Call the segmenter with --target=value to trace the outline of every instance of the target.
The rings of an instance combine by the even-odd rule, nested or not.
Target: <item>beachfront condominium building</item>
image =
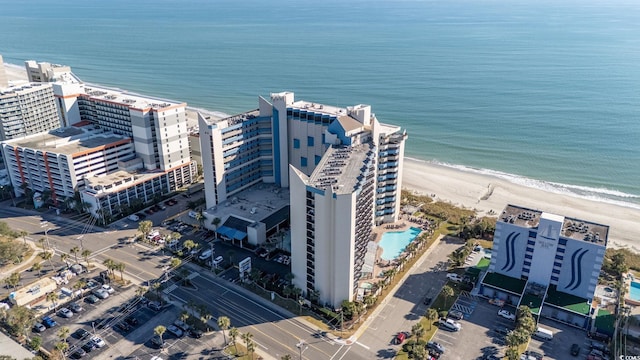
[[[512,205],[507,205],[497,221],[490,266],[482,281],[481,294],[491,298],[499,298],[515,305],[528,305],[534,315],[547,317],[565,322],[578,327],[587,327],[592,310],[591,306],[605,253],[609,230],[608,226],[584,220],[557,215]]]
[[[61,123],[52,84],[48,83],[27,83],[3,88],[0,88],[0,140],[8,140],[48,131],[60,127]]]
[[[320,301],[337,306],[344,300],[353,300],[355,281],[360,275],[366,243],[374,226],[397,220],[399,215],[404,145],[407,135],[400,127],[380,123],[367,104],[344,108],[296,100],[292,92],[272,93],[270,99],[259,98],[258,109],[219,120],[213,120],[200,116],[200,135],[207,207],[214,207],[259,182],[272,183],[290,190],[292,271],[294,275],[294,284],[306,293],[315,292],[320,293]],[[314,210],[313,223],[309,225],[307,199],[310,193],[317,197],[318,211]],[[326,181],[336,181],[329,188]],[[338,273],[345,277],[335,280]],[[339,169],[346,171],[341,175],[337,173]]]
[[[24,194],[23,184],[27,185],[33,192],[50,192],[52,201],[57,202],[66,198],[73,198],[79,184],[83,182],[85,178],[104,175],[117,170],[120,163],[126,163],[134,158],[133,143],[130,138],[95,128],[92,124],[87,126],[60,128],[46,133],[42,133],[2,142],[2,148],[9,175],[17,196]]]
[[[65,75],[71,73],[71,68],[68,66],[57,64],[51,64],[47,62],[37,62],[33,60],[25,61],[25,67],[27,74],[29,82],[53,82],[57,81],[60,77]]]

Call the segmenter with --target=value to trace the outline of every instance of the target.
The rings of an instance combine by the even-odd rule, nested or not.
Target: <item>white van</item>
[[[553,332],[547,329],[541,328],[542,327],[537,327],[536,331],[532,334],[532,336],[542,340],[552,340],[553,338]]]

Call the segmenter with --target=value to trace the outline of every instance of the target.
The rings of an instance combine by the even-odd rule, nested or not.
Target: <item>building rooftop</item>
[[[517,206],[511,204],[506,206],[499,218],[498,221],[510,223],[527,228],[537,228],[541,217],[543,216],[554,220],[563,222],[562,229],[560,235],[566,238],[591,242],[600,244],[606,246],[609,230],[609,226],[595,223],[589,221],[555,215],[548,213],[544,213],[540,211]]]
[[[168,100],[145,96],[100,86],[87,84],[84,88],[84,94],[88,96],[92,99],[105,101],[118,104],[136,109],[143,110],[151,108],[159,110],[170,107],[177,106],[182,106],[186,107],[186,103],[175,102]]]
[[[131,142],[130,138],[97,128],[91,124],[86,126],[78,127],[73,126],[71,127],[61,128],[42,133],[27,136],[23,138],[4,141],[6,143],[13,146],[55,153],[70,155],[88,150],[97,148],[119,142]]]
[[[518,295],[521,295],[526,285],[526,281],[501,274],[493,272],[487,272],[483,280],[483,283],[491,286],[505,290]]]
[[[578,313],[582,315],[588,315],[591,307],[587,299],[583,298],[570,294],[565,293],[557,290],[557,286],[552,284],[548,287],[545,303],[564,308],[564,309]]]
[[[29,82],[24,83],[20,83],[9,86],[10,87],[0,88],[0,97],[5,96],[13,96],[17,94],[26,93],[39,90],[44,88],[51,87],[51,84],[47,83]]]
[[[302,100],[300,100],[293,103],[288,107],[311,111],[318,113],[321,113],[335,116],[348,115],[347,109],[340,107],[334,106],[315,103]]]
[[[309,185],[321,189],[325,190],[331,187],[332,191],[337,194],[348,194],[353,192],[358,186],[364,178],[364,173],[367,167],[366,162],[374,148],[369,144],[364,144],[353,146],[331,146],[325,153],[320,162],[309,178]]]
[[[209,219],[218,218],[223,220],[229,215],[253,222],[258,221],[262,221],[270,215],[277,212],[281,209],[289,204],[289,190],[272,184],[258,183],[230,197],[225,201],[211,208],[207,209],[203,212]]]

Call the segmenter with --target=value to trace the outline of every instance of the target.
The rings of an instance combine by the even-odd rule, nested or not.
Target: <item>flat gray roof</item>
[[[365,167],[365,161],[368,157],[368,153],[373,150],[371,144],[364,144],[353,146],[333,146],[329,148],[312,174],[309,179],[309,185],[319,189],[325,190],[331,187],[333,192],[337,194],[348,194],[353,192],[362,178]]]
[[[230,214],[240,218],[251,221],[261,221],[272,214],[289,204],[289,189],[282,188],[274,184],[259,183],[229,197],[226,201],[204,211],[210,219],[216,217],[223,219]]]

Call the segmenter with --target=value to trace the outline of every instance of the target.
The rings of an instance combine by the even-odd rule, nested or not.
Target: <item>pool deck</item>
[[[624,300],[625,304],[630,305],[636,306],[640,306],[640,300],[638,299],[632,299],[631,296],[631,283],[635,281],[636,282],[640,282],[640,280],[638,280],[630,273],[624,273],[623,276],[627,289]]]
[[[409,221],[401,218],[400,220],[394,223],[384,224],[373,229],[373,233],[375,234],[375,241],[377,245],[380,242],[384,233],[391,232],[401,232],[413,227],[422,229],[423,224]],[[398,263],[398,259],[390,260],[383,260],[381,257],[384,250],[379,246],[376,251],[376,259],[374,265],[373,274],[374,274],[372,279],[360,279],[359,284],[366,283],[364,282],[371,283],[376,282],[376,280],[383,280],[378,275],[385,271],[396,268],[395,267]],[[420,236],[422,232],[416,236]]]

